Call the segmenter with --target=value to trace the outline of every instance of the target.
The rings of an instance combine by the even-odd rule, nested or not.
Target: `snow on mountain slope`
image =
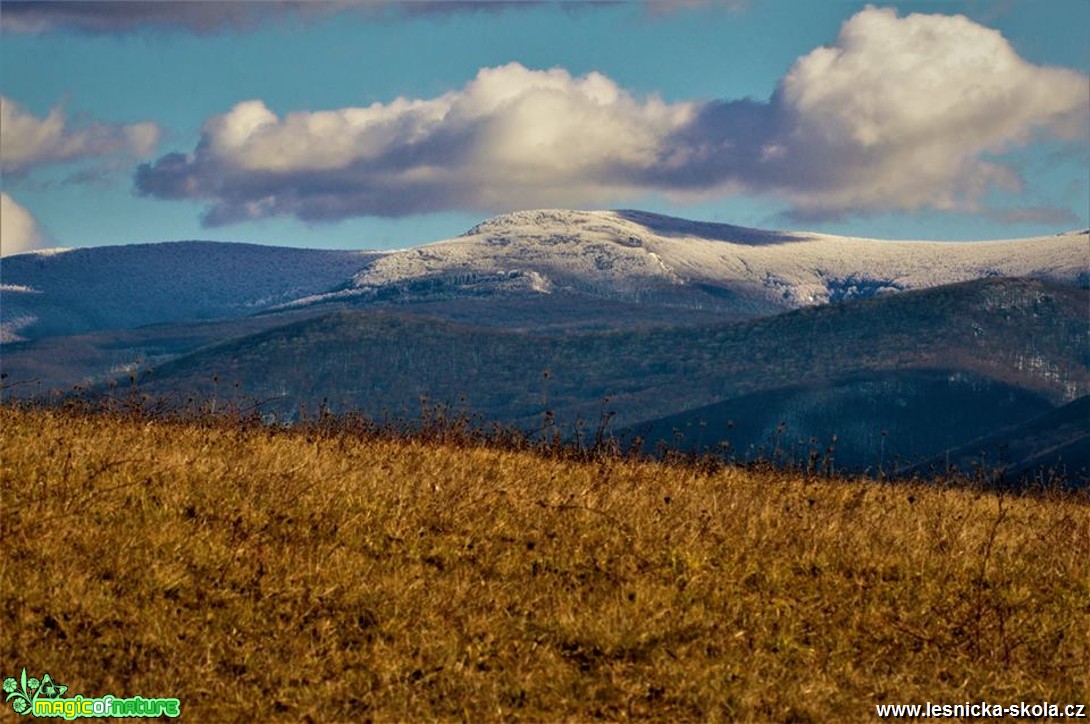
[[[579,211],[543,210],[518,212],[495,217],[454,239],[380,256],[355,275],[351,288],[296,303],[332,298],[401,299],[565,292],[699,309],[709,309],[749,316],[827,302],[995,276],[1024,276],[1085,285],[1090,277],[1090,236],[1085,232],[1007,241],[971,242],[880,241],[803,232],[779,232],[689,221],[637,211]]]
[[[301,296],[324,292],[341,285],[377,255],[367,252],[310,250],[231,243],[191,241],[75,249],[62,252],[33,252],[5,257],[0,264],[0,342],[168,322],[224,318],[254,313]]]
[[[603,299],[736,318],[756,317],[810,305],[993,276],[1031,277],[1090,286],[1090,232],[996,242],[891,242],[800,232],[779,232],[684,220],[638,211],[582,211],[542,210],[510,213],[487,220],[457,238],[394,252],[325,251],[212,242],[177,242],[28,253],[5,257],[0,265],[0,342],[168,322],[216,319],[341,299],[362,302],[389,300],[438,302],[505,296],[531,303],[563,296],[567,304],[543,305],[538,316],[559,317],[589,304],[608,324],[616,313],[597,309]]]

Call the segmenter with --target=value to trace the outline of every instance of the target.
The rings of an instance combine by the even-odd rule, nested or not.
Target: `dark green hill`
[[[631,425],[747,394],[802,384],[818,388],[853,375],[938,369],[1004,385],[1056,405],[1090,391],[1086,318],[1087,290],[1017,279],[990,279],[879,298],[826,305],[744,323],[540,336],[371,310],[342,311],[240,338],[190,354],[156,368],[140,382],[149,393],[238,395],[266,400],[265,409],[291,420],[302,405],[314,411],[324,400],[334,412],[359,410],[374,416],[419,414],[421,397],[496,420],[536,427],[547,408],[567,431],[579,417],[593,425],[603,409],[617,411],[615,425]]]
[[[1023,482],[1028,478],[1063,478],[1074,484],[1090,484],[1090,396],[1083,396],[1075,401],[1031,419],[974,440],[943,455],[911,468],[907,472],[925,474],[952,468],[965,472],[983,468],[1011,483]]]
[[[635,425],[617,433],[625,446],[638,438],[648,453],[664,447],[688,452],[720,455],[741,462],[757,459],[769,459],[797,466],[889,474],[897,468],[935,456],[992,431],[999,420],[1008,425],[1028,420],[1053,409],[1041,395],[970,372],[945,370],[892,370],[857,374],[828,382],[812,382],[753,393]]]

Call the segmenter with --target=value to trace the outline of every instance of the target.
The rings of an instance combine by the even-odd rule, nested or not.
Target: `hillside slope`
[[[636,211],[583,211],[543,210],[511,213],[485,221],[460,237],[377,257],[355,275],[351,288],[298,303],[334,298],[369,302],[387,300],[411,301],[481,297],[539,297],[562,293],[751,317],[812,305],[997,276],[1036,278],[1064,284],[1090,284],[1090,234],[1076,233],[1020,240],[977,242],[899,242],[840,237],[806,232],[778,232],[691,221]]]
[[[230,394],[263,401],[265,410],[293,420],[303,405],[313,413],[323,402],[335,412],[358,410],[377,417],[418,417],[422,398],[495,420],[537,428],[547,409],[566,432],[580,419],[592,427],[603,411],[615,411],[615,425],[631,425],[746,394],[803,383],[821,386],[854,374],[937,369],[991,381],[1056,405],[1090,392],[1090,370],[1087,365],[1086,291],[1032,280],[990,279],[864,300],[825,305],[743,323],[545,336],[538,336],[367,310],[343,311],[217,345],[151,369],[139,384],[149,394]],[[936,420],[945,414],[941,400],[933,400],[930,413]],[[981,428],[962,431],[971,437],[987,433]],[[968,436],[946,442],[950,447],[970,440]]]
[[[0,313],[0,342],[127,328],[157,323],[208,320],[253,314],[298,297],[325,291],[342,284],[374,256],[364,252],[312,250],[218,242],[191,241],[87,248],[58,251],[25,253],[4,258],[0,266],[2,277]]]
[[[185,721],[593,721],[859,721],[873,719],[876,703],[963,702],[968,692],[998,702],[1081,702],[1090,688],[1090,506],[1076,497],[1003,496],[936,485],[893,486],[732,469],[718,472],[610,459],[581,463],[504,450],[242,426],[206,419],[187,424],[0,408],[6,451],[0,458],[4,575],[0,577],[0,656],[7,676],[52,674],[75,693],[178,697]]]
[[[1012,483],[1020,482],[1025,478],[1065,478],[1084,485],[1090,483],[1090,396],[1083,397],[1032,419],[1005,427],[999,431],[972,441],[920,465],[911,468],[904,472],[927,475],[952,469],[967,471],[984,468]]]
[[[931,369],[858,372],[831,380],[796,384],[743,395],[618,430],[618,437],[625,445],[640,439],[643,449],[651,453],[663,445],[681,451],[719,455],[741,462],[762,458],[806,468],[859,471],[887,475],[896,470],[946,453],[963,442],[993,433],[997,425],[1008,426],[1025,422],[1053,410],[1045,397],[1019,387],[965,371]]]

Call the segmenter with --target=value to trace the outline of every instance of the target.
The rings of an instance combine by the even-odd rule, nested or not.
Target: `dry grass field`
[[[3,445],[0,463],[0,676],[48,672],[75,694],[181,698],[182,718],[194,721],[363,721],[471,720],[874,721],[876,703],[1090,701],[1090,502],[1071,494],[1005,495],[949,485],[817,480],[771,471],[690,467],[610,458],[582,461],[493,447],[266,429],[207,420],[185,423],[121,416],[18,409],[0,406]]]

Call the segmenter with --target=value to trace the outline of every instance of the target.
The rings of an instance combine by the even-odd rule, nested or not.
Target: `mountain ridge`
[[[305,249],[234,242],[176,241],[24,253],[5,257],[0,265],[2,276],[0,315],[0,342],[9,343],[31,339],[170,322],[201,321],[249,315],[302,295],[326,290],[342,282],[373,256],[370,252]]]
[[[884,241],[806,232],[774,231],[683,219],[635,210],[579,211],[557,209],[520,211],[488,218],[459,236],[408,249],[384,251],[332,251],[228,242],[185,241],[35,252],[5,257],[2,264],[0,343],[161,323],[231,318],[335,302],[368,305],[441,305],[461,300],[505,298],[540,309],[521,316],[545,326],[562,327],[569,312],[585,326],[616,324],[617,314],[597,309],[605,301],[631,305],[624,314],[658,320],[692,314],[699,318],[750,319],[817,304],[876,296],[993,276],[1035,278],[1090,287],[1090,232],[1070,232],[1051,236],[975,242]],[[479,322],[510,326],[510,320],[481,310]],[[565,298],[563,309],[551,310],[550,298]]]
[[[633,424],[728,398],[807,380],[817,383],[857,372],[940,368],[969,372],[1046,397],[1054,405],[1090,392],[1090,373],[1079,350],[1086,348],[1085,296],[1081,291],[1034,280],[987,279],[868,300],[829,304],[751,321],[544,336],[417,316],[405,311],[346,308],[190,354],[152,369],[143,383],[147,392],[213,392],[213,376],[285,414],[325,399],[334,411],[416,413],[422,395],[439,404],[464,404],[487,419],[531,424],[549,406],[558,420],[595,419],[606,396],[618,414],[618,424]]]
[[[709,309],[738,317],[755,317],[805,306],[995,276],[1039,278],[1066,284],[1090,284],[1090,239],[1078,234],[976,242],[887,241],[805,232],[772,231],[686,220],[638,211],[592,211],[534,210],[501,215],[482,222],[458,237],[376,257],[354,276],[350,286],[332,293],[289,302],[288,307],[334,299],[365,303],[381,300],[417,301],[464,296],[544,296],[558,291],[689,309]]]

